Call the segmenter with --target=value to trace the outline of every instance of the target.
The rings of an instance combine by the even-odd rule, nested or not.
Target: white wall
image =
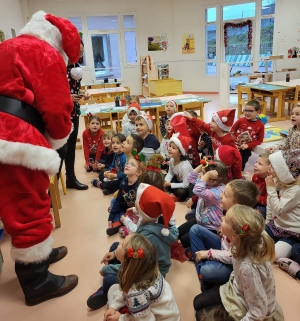
[[[11,30],[12,29],[10,28],[15,29],[16,33],[18,33],[24,25],[22,13],[21,8],[20,0],[0,0],[0,30],[4,30],[5,38],[8,39],[12,37]]]
[[[155,63],[169,61],[171,77],[183,80],[183,90],[196,91],[207,91],[212,92],[219,91],[219,78],[206,76],[204,70],[204,6],[215,4],[242,2],[237,0],[190,0],[186,1],[180,0],[101,0],[69,1],[59,0],[55,1],[49,0],[27,0],[29,12],[31,14],[41,9],[47,12],[65,17],[69,14],[86,14],[109,13],[136,12],[138,31],[137,37],[138,41],[138,52],[139,56],[151,54]],[[298,12],[299,0],[277,0],[277,15],[275,22],[277,28],[274,40],[277,53],[287,53],[288,48],[295,45],[300,47],[300,43],[296,44],[296,26],[300,19]],[[140,68],[136,66],[132,68],[123,68],[124,85],[130,86],[132,94],[141,94]],[[163,32],[168,33],[169,47],[167,51],[147,52],[147,37],[153,35],[159,35]],[[196,54],[190,55],[181,54],[181,38],[183,33],[195,33]],[[300,70],[300,59],[278,63],[278,69],[285,66],[298,65]],[[292,78],[300,78],[300,71],[292,73]],[[284,78],[285,74],[278,74],[279,78]],[[283,37],[285,42],[280,42]],[[222,40],[222,30],[220,30]]]

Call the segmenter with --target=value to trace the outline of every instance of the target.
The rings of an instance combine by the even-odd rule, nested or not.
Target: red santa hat
[[[152,130],[153,126],[153,118],[148,114],[144,113],[140,113],[138,116],[142,117],[145,121],[150,131]]]
[[[175,113],[178,109],[178,106],[176,102],[173,100],[168,100],[165,105],[166,107],[167,103],[171,103],[173,105]]]
[[[192,141],[190,137],[188,137],[184,136],[179,133],[174,133],[176,134],[173,134],[169,141],[169,146],[172,141],[177,147],[178,147],[180,151],[183,156],[187,155],[187,152],[190,147],[191,147],[191,143]]]
[[[218,147],[216,151],[216,160],[218,160],[224,163],[228,168],[229,169],[228,174],[228,178],[229,180],[234,179],[238,179],[242,178],[242,160],[240,152],[235,148],[227,145],[223,145],[219,147]]]
[[[269,155],[269,160],[280,182],[287,184],[289,184],[293,182],[299,177],[300,173],[300,149],[296,149],[294,150],[278,151]]]
[[[154,222],[162,215],[164,223],[164,227],[160,232],[165,236],[169,235],[168,225],[171,218],[175,209],[175,204],[169,195],[157,188],[149,184],[141,183],[138,188],[137,192],[136,201],[136,208],[142,218],[149,221]]]
[[[69,59],[72,63],[78,62],[79,58],[80,49],[80,45],[81,41],[79,33],[77,29],[69,20],[51,15],[52,14],[47,14],[43,11],[39,11],[32,15],[31,19],[24,27],[19,34],[26,34],[34,36],[38,38],[47,42],[55,48],[62,54],[66,54]]]
[[[225,110],[222,110],[212,114],[212,118],[221,129],[226,132],[229,132],[234,122],[235,114],[235,109],[229,109]]]
[[[140,107],[138,104],[133,102],[134,103],[132,103],[128,106],[127,113],[128,117],[131,111],[135,111],[138,116],[140,113],[141,108]]]

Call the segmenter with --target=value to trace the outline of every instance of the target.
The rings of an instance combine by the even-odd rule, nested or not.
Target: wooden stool
[[[52,206],[54,219],[56,229],[61,227],[61,223],[60,218],[59,209],[62,208],[61,202],[58,185],[58,182],[56,174],[54,175],[49,177],[50,179],[50,184],[49,189]]]
[[[67,194],[66,187],[62,173],[60,171],[60,179],[63,191],[63,194],[66,195]]]

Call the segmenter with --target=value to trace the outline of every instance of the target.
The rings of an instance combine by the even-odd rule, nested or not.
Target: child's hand
[[[247,144],[243,144],[239,146],[239,149],[243,150],[248,149],[248,145]]]
[[[270,175],[266,177],[265,180],[267,186],[270,186],[277,187],[278,184],[274,182],[273,176],[271,175]]]
[[[89,164],[85,164],[84,167],[86,170],[89,170]]]
[[[102,271],[102,267],[99,271],[99,273],[103,278],[104,276]]]
[[[191,208],[191,207],[193,204],[192,198],[191,198],[186,202],[186,206],[189,208]]]
[[[196,167],[193,171],[193,172],[198,173],[202,173],[202,165],[200,165]]]
[[[216,170],[212,170],[207,172],[203,175],[202,180],[203,181],[207,182],[210,179],[217,179],[218,177],[218,173]]]
[[[171,186],[171,182],[166,182],[166,180],[164,183],[164,187],[170,187]]]
[[[115,254],[113,252],[109,252],[107,253],[106,253],[102,259],[101,264],[105,263],[103,264],[106,264],[104,265],[109,264],[107,263],[115,258]]]
[[[115,314],[109,317],[108,316],[108,321],[118,321],[121,315],[117,310],[115,313]]]
[[[105,171],[103,175],[105,175],[103,176],[107,178],[107,174],[111,173],[109,171]]]
[[[112,221],[108,221],[108,228],[114,227],[113,226],[113,222]]]
[[[204,250],[205,251],[199,251],[195,253],[196,255],[196,262],[200,262],[200,261],[208,258],[208,251]]]
[[[189,119],[192,119],[192,117],[190,113],[186,111],[184,111],[184,115],[183,116]]]
[[[271,146],[271,147],[265,149],[266,152],[271,154],[272,153],[275,151],[275,146]]]
[[[124,224],[125,216],[123,214],[120,219],[120,221],[123,225]]]
[[[96,171],[98,168],[98,163],[96,162],[92,164],[93,171]]]
[[[100,163],[97,163],[97,170],[100,170],[105,167],[105,165]]]
[[[110,319],[108,319],[109,317],[114,315],[116,312],[117,311],[111,308],[110,308],[105,312],[103,321],[107,321]]]

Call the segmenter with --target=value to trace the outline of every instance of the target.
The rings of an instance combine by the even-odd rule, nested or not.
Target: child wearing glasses
[[[251,155],[253,148],[258,145],[262,144],[264,137],[264,126],[263,122],[256,117],[260,114],[260,103],[256,100],[251,100],[247,102],[245,107],[244,112],[245,117],[238,119],[233,125],[230,131],[234,136],[234,140],[239,150],[242,157],[242,172]]]

